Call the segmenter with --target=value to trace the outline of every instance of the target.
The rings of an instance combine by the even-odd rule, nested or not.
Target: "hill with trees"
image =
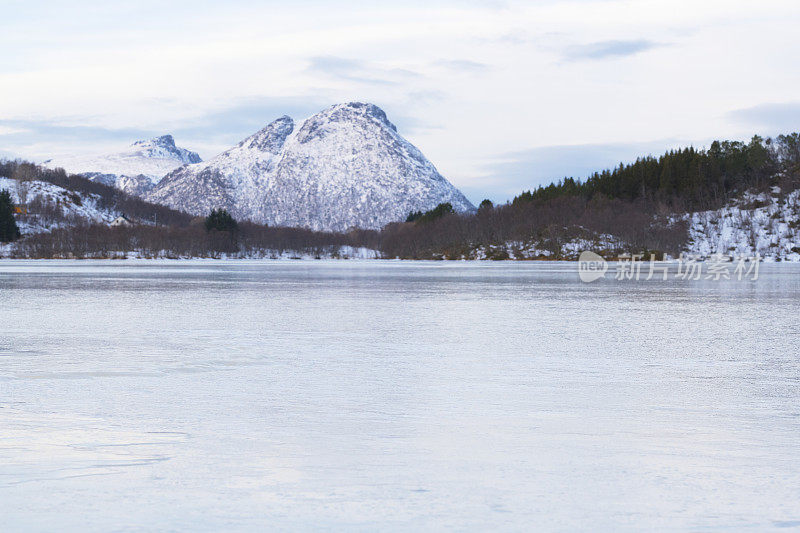
[[[734,141],[714,141],[707,151],[691,147],[667,152],[660,157],[646,156],[634,162],[592,174],[584,181],[568,178],[522,193],[505,205],[493,206],[486,200],[476,214],[437,216],[422,225],[423,213],[411,213],[407,224],[391,224],[382,231],[382,251],[389,256],[420,258],[523,258],[534,259],[574,258],[583,249],[599,250],[608,256],[637,252],[676,255],[688,249],[710,249],[711,253],[741,248],[726,242],[724,250],[714,250],[715,244],[693,246],[702,235],[720,232],[689,213],[717,211],[750,195],[751,205],[738,206],[740,232],[750,235],[764,231],[783,232],[774,238],[785,243],[786,252],[795,248],[798,212],[790,193],[800,188],[800,134],[794,133],[774,138],[753,137],[749,143]],[[775,202],[776,207],[758,216],[751,210],[767,206],[752,203],[760,193],[762,204]],[[756,251],[756,239],[752,237],[751,253]],[[773,222],[757,220],[764,215]],[[706,218],[718,218],[719,214],[708,214]]]
[[[797,188],[800,168],[800,134],[794,133],[771,138],[753,137],[749,143],[734,141],[714,141],[708,150],[699,150],[692,147],[670,151],[659,157],[646,156],[630,164],[620,164],[617,168],[595,173],[583,182],[570,178],[523,193],[514,199],[514,203],[568,197],[592,198],[599,195],[614,199],[633,200],[642,199],[667,203],[679,211],[715,209],[748,190],[762,188],[769,183],[777,182],[787,188]]]

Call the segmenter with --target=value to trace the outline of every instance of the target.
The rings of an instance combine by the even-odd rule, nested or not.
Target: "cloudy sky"
[[[57,155],[117,150],[137,139],[173,132],[178,143],[210,158],[282,114],[302,118],[340,101],[368,101],[381,106],[403,134],[420,148],[448,178],[476,202],[485,197],[504,201],[522,190],[568,175],[577,177],[643,155],[686,144],[705,146],[713,138],[747,139],[755,132],[766,136],[800,129],[800,3],[796,0],[610,0],[335,2],[305,0],[282,2],[140,0],[131,2],[3,0],[0,40],[0,155],[42,160]]]

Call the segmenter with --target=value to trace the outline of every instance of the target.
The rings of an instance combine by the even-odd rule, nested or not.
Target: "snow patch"
[[[747,193],[741,198],[720,209],[693,213],[687,216],[690,223],[687,253],[706,258],[714,254],[719,254],[751,257],[759,254],[766,261],[800,261],[800,189],[784,195],[776,187],[769,193]]]

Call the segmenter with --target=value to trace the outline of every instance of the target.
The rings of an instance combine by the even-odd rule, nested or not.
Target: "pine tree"
[[[204,223],[206,230],[210,232],[213,230],[220,231],[235,232],[238,228],[238,224],[234,218],[224,209],[215,210],[215,208],[206,218]]]
[[[414,211],[410,212],[406,219],[406,223],[414,222],[421,218],[423,214],[423,212],[418,210],[419,211]]]
[[[14,208],[10,193],[7,189],[0,192],[0,242],[9,242],[19,238],[20,234],[19,229],[14,218]]]
[[[420,222],[430,222],[437,219],[441,218],[447,215],[454,214],[455,212],[450,202],[438,204],[435,208],[425,212],[418,220]]]

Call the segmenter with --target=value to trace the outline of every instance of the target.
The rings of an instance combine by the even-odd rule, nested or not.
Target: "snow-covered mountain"
[[[115,186],[130,194],[141,195],[153,188],[163,176],[175,169],[187,164],[200,163],[201,159],[197,153],[176,146],[172,135],[166,135],[148,140],[135,141],[128,149],[118,153],[86,156],[72,156],[45,161],[44,165],[51,168],[63,168],[69,173],[84,175],[88,178],[111,186]]]
[[[443,202],[450,202],[457,211],[473,210],[474,206],[438,172],[419,150],[403,138],[381,109],[365,102],[336,105],[296,124],[292,118],[285,115],[211,160],[176,169],[165,177],[144,198],[197,215],[205,215],[213,208],[225,208],[236,217],[270,225],[304,227],[316,230],[345,231],[353,227],[377,229],[391,222],[404,220],[411,211],[428,210]]]

